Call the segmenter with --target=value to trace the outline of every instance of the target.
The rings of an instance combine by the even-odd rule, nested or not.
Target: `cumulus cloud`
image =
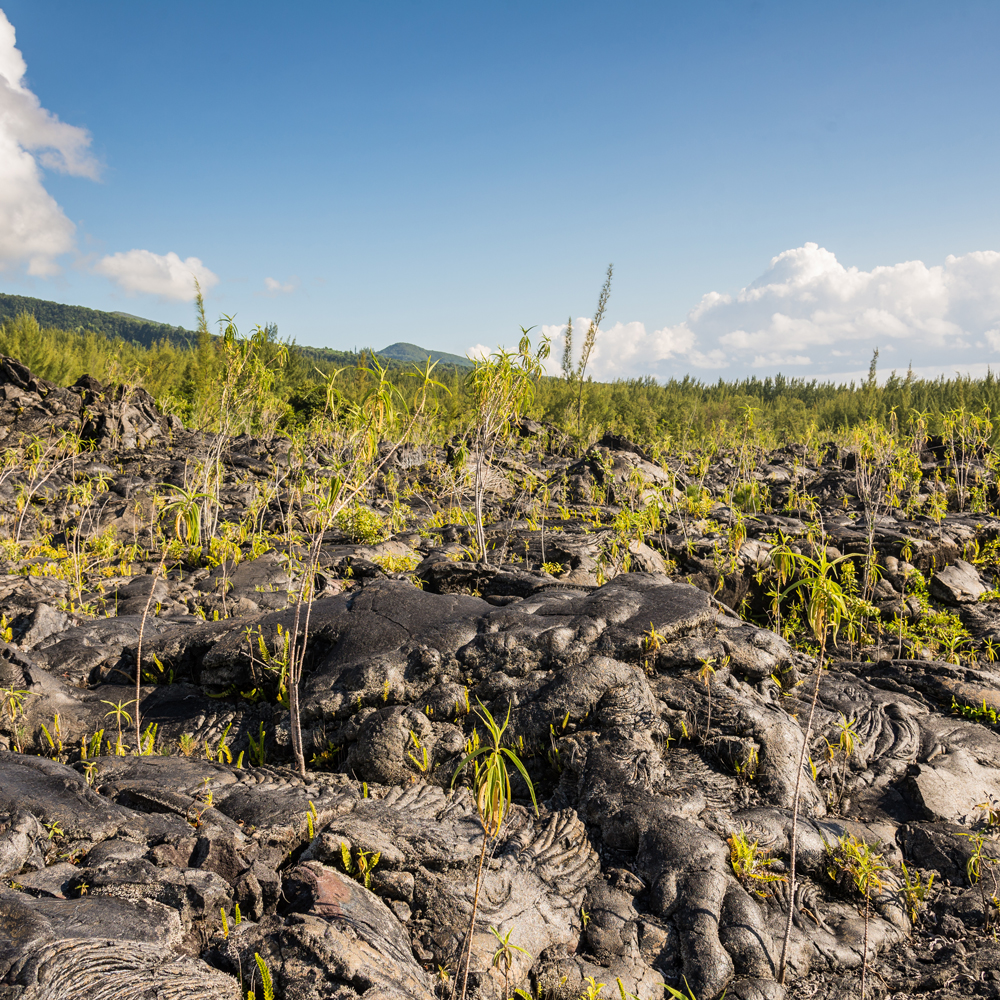
[[[16,44],[15,29],[0,9],[0,268],[23,263],[31,275],[46,276],[58,272],[56,257],[73,250],[75,227],[43,185],[41,167],[93,179],[99,176],[99,166],[90,150],[91,137],[85,129],[67,124],[41,106],[38,98],[23,84],[27,66]]]
[[[273,295],[282,294],[289,294],[295,291],[299,285],[299,279],[294,275],[284,283],[272,277],[264,278],[265,294]]]
[[[728,375],[764,369],[814,377],[838,378],[847,359],[865,374],[873,348],[892,354],[905,366],[911,360],[915,371],[975,371],[1000,358],[1000,251],[980,251],[946,258],[943,264],[929,266],[918,260],[864,270],[842,265],[833,253],[812,242],[774,256],[764,274],[734,294],[709,292],[692,308],[683,322],[649,332],[641,322],[619,323],[598,332],[590,368],[596,378],[632,377],[646,374],[667,377],[714,368]],[[553,357],[560,357],[564,327],[545,327],[554,342]],[[587,319],[575,322],[575,329],[586,331]]]
[[[633,321],[599,329],[588,364],[587,374],[602,380],[661,374],[679,367],[692,367],[700,369],[719,369],[727,364],[725,352],[717,348],[702,350],[697,343],[696,333],[686,322],[648,332],[643,322]],[[566,326],[542,326],[542,332],[552,340],[552,350],[546,366],[550,374],[559,373],[565,338]],[[591,321],[586,318],[578,318],[574,323],[574,342],[577,353]]]
[[[91,152],[91,135],[86,129],[62,122],[56,115],[42,107],[38,97],[25,85],[26,63],[16,44],[15,28],[0,9],[0,270],[13,265],[24,265],[31,276],[47,277],[59,272],[58,257],[75,250],[75,227],[43,184],[43,168],[97,181],[101,167]],[[194,297],[193,277],[197,277],[205,291],[217,283],[218,278],[193,256],[183,261],[173,252],[163,257],[142,249],[103,257],[93,270],[110,278],[126,291],[156,294],[169,299],[189,301]]]
[[[94,267],[94,271],[113,280],[126,292],[132,294],[153,294],[165,299],[180,301],[192,301],[196,295],[195,278],[204,293],[218,283],[219,278],[196,257],[189,257],[183,261],[176,253],[170,252],[165,255],[159,255],[146,250],[133,249],[127,252],[120,252],[103,257]]]

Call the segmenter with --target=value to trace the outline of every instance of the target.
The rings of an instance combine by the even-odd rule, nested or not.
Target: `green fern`
[[[264,958],[259,953],[255,953],[255,959],[261,976],[264,998],[264,1000],[274,1000],[274,992],[271,974],[267,964]],[[248,997],[252,995],[248,992]]]

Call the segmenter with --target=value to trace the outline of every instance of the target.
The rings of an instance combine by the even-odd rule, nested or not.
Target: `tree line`
[[[552,424],[582,446],[609,431],[664,450],[694,445],[742,425],[751,413],[758,432],[775,444],[832,435],[873,420],[902,427],[918,418],[931,434],[942,432],[950,412],[993,413],[1000,411],[1000,380],[991,372],[981,379],[959,376],[924,379],[895,373],[879,385],[874,361],[868,378],[857,383],[837,384],[781,376],[704,382],[687,375],[660,383],[652,377],[597,382],[578,365],[564,364],[561,376],[540,376],[527,415]],[[104,381],[143,385],[165,412],[176,414],[188,426],[209,431],[218,428],[218,391],[227,357],[222,337],[212,334],[201,310],[197,330],[187,342],[166,335],[147,344],[95,331],[45,325],[27,311],[0,323],[0,353],[16,358],[39,376],[66,387],[85,373]],[[276,326],[255,327],[254,350],[274,374],[267,403],[269,430],[288,433],[327,413],[331,391],[342,401],[361,402],[368,383],[362,369],[375,357],[372,351],[345,352],[304,347],[280,340]],[[435,385],[426,401],[424,434],[439,441],[466,430],[475,414],[470,385],[471,369],[442,364],[435,370]],[[412,405],[416,391],[411,366],[383,358],[388,377],[403,406]]]

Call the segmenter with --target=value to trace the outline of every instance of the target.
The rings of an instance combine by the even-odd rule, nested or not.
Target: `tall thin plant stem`
[[[831,575],[831,571],[840,563],[854,556],[848,555],[829,560],[826,554],[825,537],[820,542],[817,558],[795,555],[793,559],[811,575],[804,576],[787,588],[782,596],[804,589],[808,591],[807,616],[810,627],[820,646],[816,677],[799,760],[793,796],[789,884],[789,906],[779,965],[778,981],[783,984],[785,979],[787,954],[791,933],[795,903],[798,819],[802,778],[809,746],[824,664],[828,630],[832,627],[835,642],[840,624],[846,612],[846,604],[841,587]]]
[[[475,407],[474,439],[476,450],[474,497],[475,528],[480,560],[484,563],[488,562],[484,524],[483,505],[488,470],[492,465],[501,441],[534,398],[535,385],[544,372],[543,363],[550,351],[548,339],[544,338],[536,351],[532,352],[529,336],[530,328],[521,328],[522,336],[516,353],[500,349],[487,357],[474,359],[474,368],[468,377],[467,386]]]
[[[537,817],[538,808],[533,785],[522,762],[515,751],[501,744],[510,719],[511,706],[508,705],[507,717],[501,726],[481,701],[476,711],[486,728],[490,742],[465,756],[454,771],[451,784],[453,786],[463,768],[470,762],[474,764],[474,796],[478,814],[483,830],[483,842],[477,871],[474,897],[466,944],[463,948],[460,962],[464,959],[461,990],[458,1000],[465,1000],[468,974],[485,858],[488,842],[498,838],[512,802],[508,763],[517,769],[527,785]]]
[[[464,962],[460,998],[464,1000],[466,995],[468,974],[471,961],[471,954],[475,923],[482,882],[482,874],[488,841],[488,837],[484,834],[480,858],[479,860],[473,904],[465,947],[463,949],[462,961]]]
[[[869,946],[870,897],[870,890],[866,882],[865,891],[865,912],[863,958],[861,980],[861,1000],[864,1000],[866,993],[866,976],[868,960]]]
[[[576,376],[579,382],[577,416],[578,432],[582,434],[582,419],[583,397],[585,374],[596,339],[600,324],[603,320],[610,295],[610,291],[613,273],[613,264],[609,264],[604,284],[599,295],[598,304],[584,340]]]
[[[778,982],[783,985],[785,981],[787,951],[790,938],[795,904],[798,818],[802,776],[805,765],[819,693],[824,662],[825,646],[825,632],[821,641],[820,654],[807,723],[799,759],[793,797],[789,876],[789,904],[779,966]]]
[[[360,496],[376,479],[404,441],[408,439],[425,409],[428,389],[432,386],[444,387],[430,377],[436,364],[428,359],[424,372],[415,372],[423,381],[413,410],[394,444],[380,461],[376,461],[381,431],[395,418],[392,389],[386,377],[386,370],[374,359],[370,368],[360,369],[377,380],[377,385],[366,397],[367,408],[360,411],[359,427],[352,458],[343,471],[331,481],[329,493],[324,496],[316,496],[316,525],[306,562],[297,600],[288,657],[288,684],[291,740],[297,770],[302,778],[307,777],[301,728],[300,685],[304,670],[312,606],[315,599],[315,575],[318,568],[323,537],[341,511]],[[303,605],[305,609],[304,623],[302,619]]]
[[[135,724],[136,754],[141,753],[140,732],[140,692],[143,636],[146,622],[152,602],[158,578],[163,569],[167,553],[166,546],[164,545],[161,558],[153,574],[150,590],[144,610],[140,625],[137,648],[136,659],[135,698]]]

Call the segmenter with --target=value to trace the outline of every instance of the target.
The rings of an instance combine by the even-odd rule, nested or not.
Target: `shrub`
[[[336,517],[337,526],[356,542],[368,544],[375,544],[385,540],[389,535],[388,527],[384,519],[374,511],[358,503],[356,503],[339,511]]]

